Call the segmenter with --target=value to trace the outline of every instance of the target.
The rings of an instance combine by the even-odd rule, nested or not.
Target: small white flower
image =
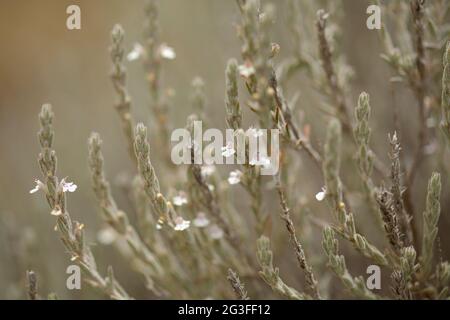
[[[213,225],[209,227],[208,232],[210,237],[215,240],[221,239],[224,235],[224,233],[222,229],[216,225]]]
[[[246,63],[246,64],[238,66],[238,70],[240,75],[245,78],[250,78],[248,77],[252,76],[255,72],[254,66],[249,63]]]
[[[64,193],[67,192],[71,192],[71,193],[76,191],[77,187],[73,182],[66,182],[65,179],[62,179],[60,183],[61,186]]]
[[[210,222],[205,213],[203,212],[199,212],[197,215],[197,216],[193,221],[194,226],[200,228],[202,228],[208,226]]]
[[[40,190],[41,190],[45,189],[45,185],[39,180],[35,180],[36,186],[28,192],[31,194],[32,194]]]
[[[222,152],[222,156],[226,157],[227,158],[235,154],[236,152],[231,145],[231,143],[228,143],[226,146],[221,148]]]
[[[145,51],[144,47],[139,43],[135,43],[132,50],[128,53],[127,58],[128,61],[134,61],[140,59],[143,55]]]
[[[206,165],[201,167],[201,174],[204,178],[213,174],[215,171],[216,170],[214,165]]]
[[[315,196],[316,200],[320,202],[321,201],[325,198],[326,194],[326,188],[324,187],[322,187],[320,192],[318,192]]]
[[[271,164],[271,162],[270,158],[266,157],[259,157],[259,160],[258,158],[254,158],[249,161],[249,164],[253,166],[259,165],[257,166],[262,166],[266,169],[270,168]]]
[[[250,128],[250,133],[251,133],[253,137],[258,138],[262,136],[263,136],[264,132],[262,129],[252,128]]]
[[[174,222],[175,222],[174,230],[178,231],[182,231],[188,229],[190,225],[190,221],[186,220],[185,220],[180,216],[176,218],[175,218]]]
[[[158,223],[156,225],[156,229],[159,230],[163,229],[162,228],[162,224]]]
[[[109,227],[99,230],[97,234],[97,238],[98,242],[104,245],[109,245],[113,243],[117,238],[117,232],[113,229]]]
[[[212,192],[215,190],[215,186],[212,184],[208,184],[208,189]]]
[[[176,58],[176,54],[173,48],[164,43],[162,44],[161,44],[159,48],[159,52],[162,58],[170,60],[172,60]]]
[[[233,170],[235,171],[231,171],[228,178],[228,182],[230,185],[234,185],[240,183],[241,175],[242,177],[242,172],[238,170]]]
[[[173,204],[176,206],[181,206],[188,203],[188,200],[185,192],[181,191],[177,194],[179,195],[174,196],[172,200],[173,200]]]
[[[59,216],[62,215],[62,212],[60,208],[56,208],[51,211],[51,215],[55,216]]]

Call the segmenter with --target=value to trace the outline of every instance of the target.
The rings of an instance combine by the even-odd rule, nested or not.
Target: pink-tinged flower
[[[188,203],[188,201],[186,193],[182,191],[180,191],[177,195],[173,197],[173,204],[176,206],[181,206]]]
[[[175,223],[174,230],[178,231],[182,231],[188,229],[190,225],[190,221],[186,220],[185,220],[180,216],[178,216],[174,221]]]
[[[199,212],[196,217],[193,221],[193,223],[195,227],[202,228],[208,226],[210,222],[205,213],[203,212]]]
[[[242,65],[240,65],[238,66],[238,70],[240,75],[245,78],[249,78],[251,76],[255,73],[255,69],[251,63],[246,63]]]
[[[76,191],[77,187],[73,182],[66,182],[65,179],[62,179],[60,183],[60,187],[61,186],[64,193],[67,192],[71,192],[71,193]]]

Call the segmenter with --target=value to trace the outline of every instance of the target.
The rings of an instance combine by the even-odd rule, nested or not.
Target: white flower
[[[235,154],[236,152],[231,145],[231,143],[228,143],[226,146],[221,148],[222,152],[222,156],[227,157],[227,158]]]
[[[235,171],[231,171],[228,178],[228,182],[230,185],[234,185],[240,183],[241,175],[242,177],[242,172],[238,170],[233,170]]]
[[[200,228],[202,228],[208,226],[210,222],[205,213],[203,212],[199,212],[197,215],[197,216],[193,221],[194,226]]]
[[[209,227],[208,232],[210,237],[215,240],[221,239],[223,237],[224,233],[222,229],[216,225],[211,225],[213,226]]]
[[[262,129],[252,128],[250,128],[250,133],[251,133],[253,137],[258,138],[262,136],[263,136],[264,132]]]
[[[215,186],[212,184],[208,184],[208,189],[212,192],[215,190]]]
[[[128,53],[127,58],[128,61],[134,61],[140,59],[143,55],[145,51],[144,47],[139,43],[135,43],[132,50]]]
[[[174,196],[172,200],[173,200],[173,204],[176,206],[181,206],[188,203],[187,197],[185,192],[181,191],[177,194],[179,195]]]
[[[178,231],[182,231],[188,229],[190,225],[190,221],[186,220],[185,220],[180,216],[176,218],[175,218],[174,222],[175,222],[174,230]]]
[[[201,167],[201,174],[204,178],[213,174],[215,171],[216,170],[214,165],[206,165]]]
[[[56,208],[51,211],[51,215],[55,216],[59,216],[62,215],[62,212],[60,208]]]
[[[158,223],[156,225],[156,229],[159,230],[163,229],[162,228],[162,224]]]
[[[77,187],[73,182],[66,182],[65,179],[62,179],[60,183],[60,187],[61,186],[64,193],[67,192],[71,192],[71,193],[76,191]]]
[[[39,180],[35,180],[36,186],[28,192],[31,194],[32,194],[40,190],[44,190],[45,189],[45,185]]]
[[[109,227],[99,230],[97,234],[97,238],[98,242],[104,245],[109,245],[113,243],[117,238],[117,232],[113,229]]]
[[[319,192],[315,195],[316,199],[316,200],[320,202],[321,201],[325,198],[326,194],[326,188],[324,187],[322,187],[320,192]]]
[[[255,71],[254,67],[250,63],[246,63],[246,64],[238,66],[238,70],[240,75],[245,78],[248,78],[255,73]]]
[[[271,164],[271,160],[267,157],[259,157],[259,160],[258,158],[254,158],[249,161],[249,164],[253,166],[259,165],[257,166],[262,166],[266,169],[270,168]]]
[[[162,58],[170,60],[172,60],[176,58],[176,54],[173,48],[164,43],[162,44],[161,44],[159,48],[159,52]]]

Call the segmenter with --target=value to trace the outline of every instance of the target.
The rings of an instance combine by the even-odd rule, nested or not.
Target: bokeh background
[[[41,293],[56,292],[60,298],[98,297],[83,290],[70,292],[65,287],[66,267],[70,263],[54,229],[55,220],[49,215],[47,204],[41,194],[30,195],[29,191],[40,174],[36,159],[39,151],[36,133],[39,129],[37,115],[43,103],[52,103],[55,114],[56,148],[59,162],[58,173],[76,183],[80,189],[69,196],[68,203],[72,217],[86,224],[88,240],[93,244],[102,271],[109,264],[113,265],[118,279],[132,292],[145,297],[147,293],[140,278],[129,271],[126,261],[121,259],[114,248],[97,243],[97,231],[103,226],[91,188],[87,160],[87,139],[91,131],[98,131],[103,137],[107,173],[113,183],[114,195],[122,207],[129,208],[129,201],[121,186],[121,179],[132,174],[135,170],[128,156],[117,113],[113,106],[116,98],[109,77],[111,65],[108,51],[111,29],[115,23],[121,23],[126,32],[125,46],[130,51],[134,43],[142,40],[144,1],[138,0],[14,0],[0,0],[0,299],[25,298],[25,271],[30,268],[37,271]],[[239,11],[234,1],[208,0],[160,0],[160,21],[163,40],[176,49],[176,60],[164,62],[164,85],[176,91],[170,113],[175,127],[183,127],[187,116],[192,112],[189,101],[192,80],[199,75],[204,80],[208,102],[206,113],[215,127],[224,129],[224,68],[229,57],[240,58],[240,45],[235,26],[239,19]],[[390,72],[379,57],[381,50],[377,33],[365,28],[367,1],[345,0],[342,46],[355,73],[350,100],[354,106],[358,93],[364,90],[371,93],[373,145],[380,158],[386,161],[389,148],[387,134],[393,131],[391,87],[388,82]],[[321,147],[326,127],[323,115],[318,109],[317,95],[306,84],[308,79],[299,75],[287,91],[301,90],[301,105],[313,127],[314,143]],[[134,118],[149,123],[149,98],[142,64],[137,61],[128,63],[128,87],[133,100]],[[396,96],[401,118],[402,140],[406,164],[415,145],[416,109],[411,93],[398,87]],[[285,0],[274,1],[277,9],[272,38],[281,46],[279,62],[290,54],[290,38],[286,23],[287,8]],[[306,160],[296,176],[300,185],[297,196],[312,200],[322,185]],[[285,237],[275,258],[287,280],[296,283],[296,277],[287,268],[294,266]],[[428,163],[421,168],[415,189],[418,208],[422,208],[425,195],[422,191],[432,169],[438,169],[436,163]],[[71,4],[79,4],[82,11],[82,30],[66,30],[66,7]],[[450,206],[445,178],[441,230],[448,230],[449,218],[446,213]],[[447,232],[441,232],[442,256],[447,259],[449,238]],[[258,123],[254,116],[245,111],[246,124]],[[355,272],[364,273],[366,263],[355,263]],[[328,210],[324,205],[312,204],[319,212]],[[315,250],[320,250],[320,230],[316,230],[318,234]],[[277,220],[273,228],[284,228]],[[268,208],[278,204],[267,203]]]

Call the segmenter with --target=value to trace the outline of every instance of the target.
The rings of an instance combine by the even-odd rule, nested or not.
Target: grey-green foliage
[[[339,177],[341,144],[341,127],[340,122],[336,119],[332,119],[328,125],[326,143],[324,149],[323,171],[326,187],[326,195],[333,214],[337,221],[339,230],[355,247],[359,251],[364,255],[383,265],[387,265],[387,261],[383,253],[373,245],[362,235],[357,232],[356,229],[353,213],[347,212],[346,205],[343,200],[343,194],[341,182]]]
[[[108,276],[103,277],[98,271],[94,256],[90,248],[86,243],[84,237],[84,225],[72,219],[66,207],[66,196],[64,188],[65,183],[65,179],[59,181],[56,175],[57,163],[56,151],[52,149],[54,133],[52,125],[54,116],[51,106],[47,104],[42,106],[39,116],[41,128],[38,134],[41,150],[38,160],[45,183],[38,183],[41,190],[45,193],[52,215],[56,216],[56,225],[63,243],[67,251],[71,256],[71,260],[79,266],[85,275],[85,281],[94,288],[113,299],[129,299],[130,297],[119,283]]]
[[[373,156],[369,146],[370,137],[371,131],[369,125],[369,120],[371,109],[369,102],[369,95],[363,91],[359,96],[357,106],[355,109],[356,126],[354,130],[354,134],[358,147],[358,163],[360,170],[365,176],[366,179],[370,177],[372,172],[373,164]]]
[[[228,127],[232,128],[236,130],[242,127],[242,113],[239,102],[238,97],[238,67],[236,59],[230,59],[227,64],[225,73],[226,87],[226,96],[225,100],[226,108],[226,113],[227,115],[226,119]]]
[[[411,289],[413,285],[413,279],[414,275],[417,270],[418,266],[416,262],[416,252],[413,246],[401,248],[399,259],[400,260],[397,268],[395,268],[391,276],[393,281],[392,290],[395,296],[399,299],[412,299],[413,297]]]
[[[160,183],[150,159],[150,146],[147,140],[147,127],[140,123],[136,126],[135,135],[135,149],[139,172],[144,184],[144,189],[150,200],[155,211],[158,215],[159,223],[166,223],[170,226],[173,226],[173,222],[175,214],[173,206],[167,200],[160,190]]]
[[[423,277],[427,277],[432,269],[432,264],[434,249],[434,244],[437,236],[438,228],[438,222],[440,214],[440,204],[441,182],[441,178],[439,173],[434,172],[429,180],[428,185],[426,203],[426,208],[423,214],[423,226],[424,228],[423,232],[422,251],[421,261]]]
[[[147,276],[162,275],[162,268],[154,255],[147,247],[135,229],[130,223],[127,214],[118,208],[115,201],[111,195],[110,186],[105,176],[103,167],[104,165],[104,159],[101,150],[102,141],[97,133],[92,133],[88,141],[89,149],[89,163],[91,171],[93,189],[100,207],[103,213],[105,222],[109,224],[117,233],[123,237],[136,258],[149,268],[142,272]]]
[[[262,270],[259,273],[263,280],[277,293],[290,299],[301,300],[308,298],[306,295],[301,293],[285,284],[280,277],[279,273],[279,269],[273,266],[273,254],[270,247],[270,241],[266,236],[261,236],[257,242],[257,256],[259,264]]]
[[[363,277],[353,277],[347,269],[344,256],[339,254],[338,246],[338,242],[333,231],[330,227],[326,227],[323,232],[323,236],[322,245],[328,258],[328,263],[330,267],[335,273],[349,291],[350,291],[355,295],[362,298],[369,299],[375,299],[378,297],[367,289]]]

